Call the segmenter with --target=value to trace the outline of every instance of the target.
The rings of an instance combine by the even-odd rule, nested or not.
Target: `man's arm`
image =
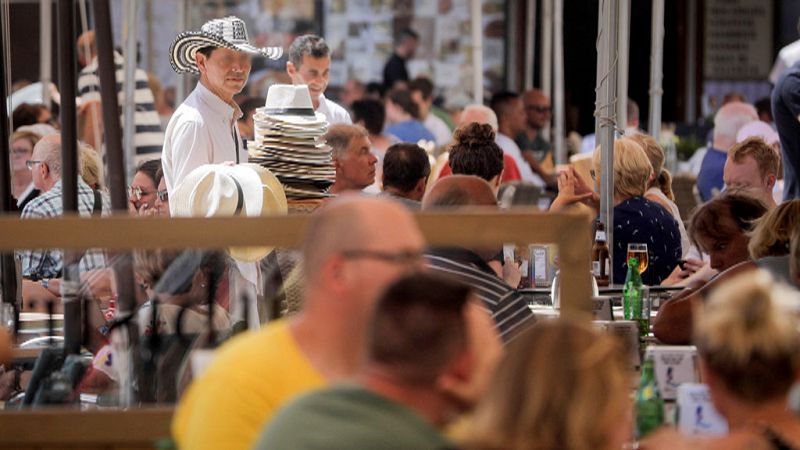
[[[733,266],[723,272],[699,289],[688,288],[680,292],[661,306],[653,323],[653,334],[663,343],[673,345],[687,345],[691,343],[693,331],[693,312],[695,305],[699,305],[711,291],[722,283],[740,274],[754,270],[758,267],[751,261],[746,261]]]

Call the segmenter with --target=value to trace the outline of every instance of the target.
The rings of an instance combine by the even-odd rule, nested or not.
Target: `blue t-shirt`
[[[422,123],[417,120],[409,120],[386,127],[385,133],[396,136],[401,142],[411,143],[415,144],[422,139],[435,142],[435,137]]]
[[[721,191],[724,185],[723,176],[724,168],[728,153],[711,147],[709,147],[702,162],[700,170],[697,179],[697,185],[701,198],[704,202],[710,200],[714,195],[714,190]]]
[[[678,264],[682,254],[681,239],[678,224],[670,213],[658,204],[642,197],[632,197],[614,207],[614,250],[613,254],[614,272],[614,284],[623,284],[627,273],[627,247],[629,243],[646,243],[648,247],[648,267],[642,275],[643,282],[648,285],[657,285],[671,273]]]
[[[800,61],[785,72],[776,84],[772,94],[772,110],[776,127],[780,138],[784,176],[784,200],[789,200],[795,198],[800,198],[800,123],[797,119],[800,115]]]

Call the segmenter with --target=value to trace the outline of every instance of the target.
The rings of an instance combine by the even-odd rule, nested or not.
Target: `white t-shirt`
[[[332,101],[325,98],[323,94],[320,94],[319,101],[319,106],[315,111],[325,115],[330,125],[340,123],[349,124],[353,124],[350,116],[346,109]]]

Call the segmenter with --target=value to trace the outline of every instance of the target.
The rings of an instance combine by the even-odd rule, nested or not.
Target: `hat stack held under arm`
[[[335,170],[333,166],[330,147],[321,139],[328,127],[328,123],[324,115],[313,110],[310,94],[306,85],[274,85],[269,88],[265,107],[257,109],[254,116],[255,134],[255,142],[248,146],[250,161],[261,165],[273,172],[284,186],[287,198],[300,200],[325,198],[331,195],[325,191],[335,181]]]

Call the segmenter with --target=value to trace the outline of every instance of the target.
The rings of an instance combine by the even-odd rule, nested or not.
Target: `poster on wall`
[[[355,79],[365,83],[382,81],[383,66],[392,53],[394,34],[408,26],[420,35],[418,51],[407,64],[410,77],[425,76],[432,80],[439,94],[448,100],[468,102],[472,97],[472,80],[473,70],[469,2],[449,0],[324,0],[324,36],[333,51],[330,86],[342,86],[348,79]],[[483,0],[483,49],[484,87],[487,94],[502,88],[505,75],[505,38],[506,28],[504,0]]]

